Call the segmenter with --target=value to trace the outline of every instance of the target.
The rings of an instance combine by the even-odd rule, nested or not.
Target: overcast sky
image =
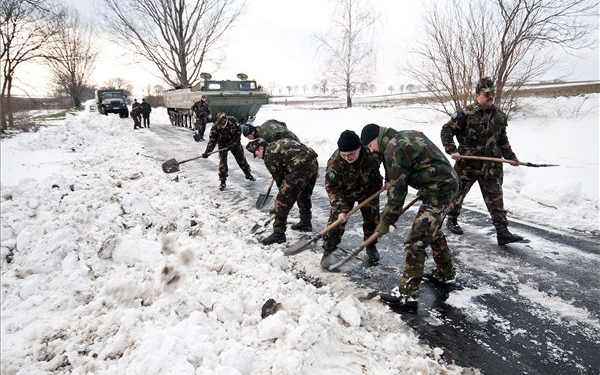
[[[207,67],[202,71],[210,71],[216,79],[235,79],[235,74],[243,72],[267,88],[274,83],[282,88],[288,85],[309,86],[318,82],[320,69],[313,34],[328,31],[332,10],[332,2],[323,0],[248,0],[246,11],[234,28],[229,31],[229,44],[227,49],[225,65],[218,70]],[[404,75],[402,67],[406,63],[409,50],[419,42],[419,26],[428,0],[415,1],[375,0],[373,4],[381,16],[376,39],[378,67],[375,83],[382,92],[391,84],[396,85],[411,83],[411,79]],[[164,84],[152,74],[153,68],[151,64],[131,61],[118,46],[105,44],[99,56],[93,78],[96,84],[101,84],[112,78],[119,76],[129,80],[135,84],[134,92],[141,93],[142,86]],[[594,50],[582,51],[579,58],[564,54],[563,63],[556,71],[549,72],[545,80],[566,76],[571,80],[600,80],[598,50],[597,46]],[[100,0],[61,0],[97,21],[97,28],[106,31],[100,21]],[[39,68],[17,73],[26,80],[43,81],[46,76]],[[36,83],[36,87],[45,86],[42,82]],[[30,79],[26,74],[34,74]]]

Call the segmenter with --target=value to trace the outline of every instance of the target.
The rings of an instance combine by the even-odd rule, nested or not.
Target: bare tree
[[[559,47],[570,51],[589,46],[592,25],[586,21],[586,16],[592,16],[598,5],[597,1],[585,0],[496,0],[492,2],[467,2],[456,0],[450,0],[441,5],[438,1],[426,12],[423,38],[415,51],[422,59],[408,68],[412,76],[442,104],[442,111],[449,114],[470,103],[475,82],[481,77],[490,76],[496,81],[496,105],[509,114],[512,107],[515,95],[522,85],[545,72],[556,63],[550,51],[550,47]]]
[[[104,86],[101,88],[106,89],[121,89],[125,90],[125,91],[128,96],[132,94],[133,88],[133,84],[129,81],[123,78],[119,77],[115,77],[108,80]]]
[[[46,52],[44,48],[48,40],[51,40],[59,28],[62,15],[49,10],[54,8],[48,0],[1,0],[0,5],[0,63],[2,67],[2,79],[0,95],[0,128],[3,132],[14,122],[11,101],[11,95],[15,82],[15,73],[18,67],[24,63],[43,57]]]
[[[161,85],[155,85],[153,88],[154,95],[157,96],[163,96],[165,91],[164,87]]]
[[[223,46],[225,33],[242,13],[243,5],[237,6],[238,0],[102,0],[109,10],[106,16],[107,21],[117,35],[122,36],[130,49],[153,63],[160,73],[165,82],[174,87],[180,86],[185,87],[196,84],[205,61],[212,61],[219,65],[220,59],[212,55]]]
[[[82,22],[78,13],[74,10],[64,10],[65,16],[63,24],[53,40],[47,46],[48,51],[45,57],[48,63],[51,73],[52,84],[66,92],[71,99],[74,107],[79,108],[81,104],[82,95],[92,72],[97,55],[96,48],[92,40],[94,31],[90,23]]]
[[[375,29],[375,25],[379,18],[374,9],[367,0],[336,0],[336,5],[332,19],[332,31],[324,35],[315,35],[320,51],[325,54],[326,77],[333,89],[346,92],[346,105],[352,108],[352,97],[357,85],[363,80],[369,80],[375,64],[375,53],[372,40]]]

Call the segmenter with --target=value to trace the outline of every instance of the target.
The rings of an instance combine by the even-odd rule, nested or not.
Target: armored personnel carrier
[[[193,128],[194,119],[190,109],[195,101],[200,100],[201,96],[205,95],[213,118],[220,112],[224,112],[229,116],[237,118],[240,124],[251,123],[262,105],[268,103],[268,96],[254,80],[248,80],[247,75],[241,73],[237,75],[238,80],[213,80],[211,75],[203,72],[200,77],[204,80],[192,87],[169,90],[165,91],[164,98],[170,120],[173,125]]]

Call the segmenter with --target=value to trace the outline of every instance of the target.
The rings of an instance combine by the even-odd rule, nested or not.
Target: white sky
[[[53,122],[36,133],[25,133],[1,140],[1,242],[2,282],[1,331],[2,337],[0,373],[41,374],[61,369],[72,374],[217,375],[322,374],[465,374],[463,368],[443,362],[443,349],[425,346],[404,321],[377,299],[365,298],[369,291],[348,281],[343,275],[320,271],[320,252],[306,251],[289,259],[282,254],[285,244],[262,247],[248,229],[267,215],[254,210],[256,195],[246,188],[252,184],[266,187],[270,178],[261,160],[248,158],[257,182],[248,182],[230,156],[228,187],[223,193],[217,189],[217,157],[185,163],[178,174],[164,174],[159,166],[168,158],[182,160],[200,154],[206,146],[193,141],[190,130],[170,126],[165,108],[155,108],[151,115],[152,128],[133,132],[131,120],[87,111]],[[512,147],[521,160],[562,164],[554,168],[505,167],[504,198],[511,217],[561,231],[599,229],[598,186],[599,94],[541,100],[530,97],[508,126]],[[439,145],[439,127],[448,117],[419,106],[320,110],[270,104],[259,110],[256,124],[273,117],[283,121],[319,155],[319,165],[324,166],[344,128],[359,131],[367,123],[421,130]],[[514,259],[502,251],[485,254],[485,262],[472,262],[480,248],[469,249],[460,237],[450,236],[451,249],[465,267],[497,273],[499,279],[518,280],[519,296],[539,308],[540,316],[567,325],[577,322],[593,335],[599,324],[593,313],[533,286],[519,257]],[[507,335],[518,335],[476,301],[478,296],[503,292],[484,285],[453,292],[446,302],[474,319],[486,321]],[[584,256],[580,251],[535,237],[530,244],[515,244],[534,257],[560,259]],[[269,297],[282,304],[278,313],[261,320],[261,307]],[[465,207],[485,210],[480,193],[475,187],[465,200]],[[480,241],[495,242],[488,229],[462,223],[466,231],[476,231]],[[319,289],[294,274],[301,271],[326,283]],[[313,207],[313,219],[326,222],[329,207]],[[288,229],[288,245],[300,240],[299,234]],[[321,178],[313,194],[326,197]],[[445,324],[432,312],[427,324]],[[361,232],[349,226],[345,238]],[[10,250],[14,255],[12,263],[5,262]],[[290,223],[298,219],[292,209]]]
[[[247,4],[247,11],[228,35],[230,42],[226,51],[227,62],[218,72],[206,67],[205,71],[212,71],[214,78],[233,79],[237,73],[243,72],[266,87],[272,82],[283,89],[286,85],[311,86],[319,81],[320,68],[314,39],[310,36],[316,32],[326,32],[329,28],[332,2],[322,0],[286,1],[278,0],[249,0]],[[424,7],[429,0],[413,1],[381,0],[372,2],[382,17],[376,41],[378,48],[378,68],[375,82],[380,92],[385,92],[391,83],[396,86],[412,82],[403,73],[402,67],[406,62],[410,48],[420,41],[418,30]],[[142,87],[148,84],[163,84],[153,74],[152,64],[131,61],[116,45],[105,45],[99,57],[93,79],[99,84],[119,75],[133,82],[137,93],[141,94]],[[561,64],[544,79],[565,78],[572,80],[600,80],[599,49],[594,50],[580,51],[576,57],[561,52]],[[99,21],[98,26],[102,29],[99,16],[99,2],[88,0],[61,0]],[[46,74],[37,67],[29,67],[18,72],[18,76],[32,86],[45,86]]]

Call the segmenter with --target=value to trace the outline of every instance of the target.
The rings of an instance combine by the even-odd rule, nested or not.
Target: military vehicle
[[[258,86],[255,80],[248,80],[248,76],[242,73],[237,75],[238,80],[213,80],[211,75],[207,73],[201,73],[202,81],[192,87],[175,89],[165,91],[164,98],[170,120],[173,125],[193,128],[194,115],[190,110],[194,102],[200,100],[201,96],[205,95],[213,118],[220,112],[224,112],[229,116],[235,117],[240,123],[251,123],[262,105],[268,103],[268,95],[262,91],[262,87]]]
[[[96,90],[96,101],[98,113],[106,115],[109,113],[118,113],[121,118],[126,118],[129,116],[129,112],[126,101],[126,91],[122,89],[103,89],[99,90]]]

